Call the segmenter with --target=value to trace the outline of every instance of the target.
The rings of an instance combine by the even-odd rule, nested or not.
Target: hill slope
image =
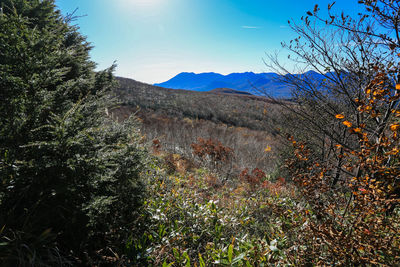
[[[185,90],[168,89],[139,82],[131,79],[118,77],[120,86],[117,92],[118,96],[126,106],[150,110],[158,113],[176,117],[184,117],[208,120],[234,126],[246,127],[252,129],[264,130],[270,127],[270,116],[265,115],[277,112],[278,107],[266,98],[255,96],[245,92],[239,92],[229,89],[225,92],[220,92],[227,89],[220,89],[213,92],[200,92]]]
[[[235,90],[223,88],[214,92],[203,92],[169,89],[153,86],[125,78],[117,78],[120,85],[116,92],[122,104],[112,110],[112,114],[119,119],[127,118],[130,114],[135,113],[137,118],[141,121],[141,132],[149,142],[153,141],[165,151],[172,153],[178,153],[188,158],[193,158],[192,144],[198,142],[199,138],[217,140],[234,151],[235,155],[232,163],[235,168],[229,171],[237,173],[244,168],[261,168],[266,171],[272,171],[275,167],[275,155],[273,151],[277,145],[278,141],[276,137],[277,131],[274,122],[282,112],[282,107],[265,98],[249,95],[241,95]],[[266,153],[265,149],[269,147],[270,151]]]

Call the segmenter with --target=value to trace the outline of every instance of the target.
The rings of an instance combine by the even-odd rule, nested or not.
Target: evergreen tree
[[[115,84],[112,73],[114,66],[104,71],[94,72],[95,65],[89,58],[90,45],[78,31],[78,27],[70,25],[70,18],[61,16],[52,0],[0,0],[3,12],[0,16],[0,188],[0,260],[7,265],[59,265],[78,258],[82,264],[89,263],[96,251],[107,247],[114,251],[118,251],[135,228],[134,222],[142,201],[144,187],[141,177],[147,154],[141,145],[134,117],[119,124],[108,116],[107,110],[113,105],[110,93]]]

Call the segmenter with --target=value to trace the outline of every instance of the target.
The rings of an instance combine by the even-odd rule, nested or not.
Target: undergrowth
[[[295,264],[295,256],[287,253],[288,249],[295,252],[297,246],[293,238],[296,234],[296,228],[301,226],[304,220],[298,211],[300,206],[293,201],[293,197],[296,193],[293,188],[282,180],[274,182],[268,180],[268,175],[256,184],[251,184],[246,180],[236,180],[223,183],[218,176],[211,173],[205,169],[180,170],[173,172],[164,165],[154,167],[154,174],[148,177],[157,177],[149,181],[149,196],[145,204],[149,226],[139,239],[132,239],[126,244],[127,254],[132,262],[139,265],[168,266],[255,266]],[[176,154],[174,164],[179,165],[182,159]]]

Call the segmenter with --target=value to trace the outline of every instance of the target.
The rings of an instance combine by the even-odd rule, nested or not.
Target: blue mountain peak
[[[167,88],[176,89],[182,89],[198,91],[210,91],[217,88],[228,88],[240,91],[248,92],[254,94],[260,94],[259,90],[274,97],[290,98],[291,94],[291,88],[279,78],[283,77],[275,73],[256,73],[252,72],[234,73],[223,75],[215,72],[199,73],[198,74],[191,72],[182,72],[177,75],[166,82],[155,84],[154,85]],[[314,71],[309,71],[303,74],[295,74],[298,75],[303,75],[317,79],[322,76],[322,75]]]

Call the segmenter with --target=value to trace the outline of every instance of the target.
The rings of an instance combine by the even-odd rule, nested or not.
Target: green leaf
[[[180,259],[180,254],[176,248],[173,248],[173,253],[175,258],[179,263]]]
[[[204,261],[200,253],[199,254],[199,261],[200,267],[205,267],[206,266]]]
[[[172,262],[168,264],[167,265],[166,259],[163,263],[162,267],[169,267],[173,265],[175,263],[173,262]]]
[[[186,261],[186,262],[185,266],[188,267],[192,266],[190,264],[190,259],[186,251],[183,253],[183,257],[185,257]]]
[[[241,253],[241,254],[234,258],[232,262],[232,264],[235,264],[241,262],[241,260],[245,257],[246,253]]]
[[[228,259],[229,263],[232,263],[233,251],[233,244],[230,244],[228,248]]]

